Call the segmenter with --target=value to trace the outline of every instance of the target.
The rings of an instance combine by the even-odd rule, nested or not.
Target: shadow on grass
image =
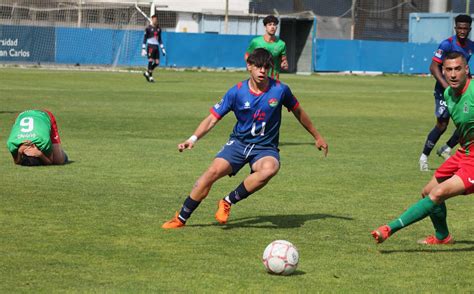
[[[296,270],[295,272],[290,275],[291,276],[297,276],[304,275],[307,273],[304,271],[300,270]]]
[[[307,143],[299,142],[281,142],[280,141],[279,146],[291,146],[308,145],[314,145],[314,143],[306,142]]]
[[[444,248],[442,249],[436,249],[441,247],[436,247],[422,248],[418,249],[396,250],[378,250],[381,254],[404,253],[444,253],[467,252],[474,252],[474,246],[469,247],[465,248],[456,248],[456,245],[462,244],[473,245],[474,241],[466,240],[459,240],[461,241],[456,241],[456,243],[452,245],[447,245],[440,248]]]
[[[296,270],[295,272],[291,274],[286,276],[280,275],[269,273],[269,275],[274,276],[288,277],[297,276],[305,275],[307,273],[304,271],[300,270]]]
[[[19,113],[22,111],[0,111],[0,114],[8,114]]]
[[[269,215],[231,219],[231,221],[225,225],[221,225],[216,223],[212,224],[205,224],[189,225],[190,227],[195,226],[195,227],[216,226],[222,226],[223,229],[246,228],[262,228],[266,229],[271,228],[275,229],[290,228],[297,228],[302,226],[308,221],[332,218],[336,219],[349,220],[353,220],[353,218],[328,214],[291,214],[287,215],[283,214],[281,215]]]

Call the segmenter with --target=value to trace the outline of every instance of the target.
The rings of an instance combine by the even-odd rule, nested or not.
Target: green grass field
[[[0,72],[0,176],[0,292],[250,292],[360,292],[474,292],[474,226],[472,197],[458,197],[448,201],[449,225],[458,244],[442,247],[427,247],[416,244],[416,240],[432,233],[431,221],[426,219],[398,233],[382,245],[376,246],[368,232],[397,216],[420,197],[420,191],[441,161],[435,154],[430,159],[431,173],[418,172],[418,158],[427,134],[434,124],[432,88],[433,78],[394,76],[361,77],[355,76],[306,76],[282,75],[282,81],[287,82],[331,147],[327,159],[312,146],[312,139],[290,113],[284,113],[280,141],[282,167],[278,175],[262,190],[233,207],[230,223],[222,227],[213,220],[217,201],[237,186],[248,173],[247,167],[234,178],[222,178],[182,230],[163,231],[160,226],[180,208],[195,181],[226,141],[234,123],[234,115],[228,115],[191,152],[177,153],[177,144],[190,136],[198,124],[229,87],[246,77],[246,73],[162,71],[156,74],[157,83],[148,85],[140,73],[61,71],[3,68]],[[28,168],[14,165],[4,143],[17,112],[32,108],[47,108],[56,115],[64,147],[73,163],[63,166]],[[275,239],[287,239],[299,248],[300,264],[295,275],[287,277],[267,275],[261,262],[261,256],[266,245]],[[445,133],[440,143],[444,143],[450,134]]]

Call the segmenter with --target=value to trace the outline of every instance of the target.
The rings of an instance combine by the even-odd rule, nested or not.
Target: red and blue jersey
[[[440,44],[432,59],[434,61],[438,63],[441,69],[443,61],[448,53],[453,52],[458,52],[464,55],[468,63],[471,57],[474,52],[474,42],[469,39],[466,39],[465,45],[461,45],[456,36],[455,35],[443,41]],[[437,82],[435,86],[435,90],[441,91],[442,94],[444,92],[444,88]]]
[[[219,120],[230,111],[233,111],[237,121],[230,137],[238,140],[246,144],[257,144],[263,146],[270,146],[277,147],[279,140],[279,131],[281,123],[281,114],[282,106],[284,106],[290,111],[294,110],[299,107],[299,102],[294,96],[288,86],[276,80],[269,79],[269,84],[266,90],[259,94],[252,91],[249,86],[249,80],[242,81],[230,89],[228,91],[219,103],[215,104],[210,110],[213,115]]]

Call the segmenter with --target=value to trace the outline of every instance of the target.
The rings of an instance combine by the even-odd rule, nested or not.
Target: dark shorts
[[[435,99],[435,116],[439,119],[449,119],[449,113],[446,102],[444,99],[443,91],[442,93],[440,90],[435,89],[434,95]]]
[[[455,175],[459,176],[462,180],[464,184],[465,190],[464,194],[470,194],[474,193],[474,159],[471,154],[467,156],[465,153],[458,150],[455,154],[448,159],[436,170],[435,175],[436,178],[439,179],[449,178]]]
[[[245,164],[249,163],[250,167],[257,161],[262,158],[268,156],[274,157],[276,159],[280,162],[279,152],[278,148],[265,146],[261,146],[254,144],[247,144],[243,143],[238,140],[234,139],[230,139],[222,148],[220,152],[219,151],[215,158],[222,158],[229,162],[232,168],[231,176],[236,175],[239,171]]]
[[[155,59],[153,60],[160,59],[159,49],[158,45],[148,45],[147,50],[147,55],[149,59]]]

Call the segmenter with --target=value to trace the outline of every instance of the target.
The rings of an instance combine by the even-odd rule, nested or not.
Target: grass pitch
[[[291,114],[285,112],[281,132],[281,148],[282,167],[278,175],[262,190],[233,207],[230,222],[224,226],[218,225],[213,217],[218,200],[238,185],[249,172],[246,167],[235,177],[220,180],[183,230],[164,231],[159,227],[177,211],[197,178],[206,168],[227,139],[234,123],[234,115],[228,114],[191,152],[177,153],[177,144],[190,136],[198,124],[229,87],[246,78],[246,73],[222,73],[161,71],[156,74],[156,84],[148,84],[138,73],[88,72],[8,69],[0,69],[0,135],[3,146],[0,150],[0,292],[276,292],[470,292],[474,290],[474,226],[472,197],[458,197],[448,201],[449,225],[458,244],[442,247],[427,247],[416,244],[416,240],[433,232],[429,218],[398,233],[382,245],[376,246],[370,236],[369,231],[394,218],[419,198],[421,189],[434,172],[418,172],[418,158],[427,134],[434,124],[431,78],[395,76],[360,77],[354,76],[306,76],[282,75],[282,81],[288,83],[330,146],[328,159],[314,148],[312,139]],[[29,168],[15,166],[4,144],[17,112],[32,108],[47,108],[56,115],[64,148],[73,162],[65,166]],[[299,248],[300,264],[297,273],[288,277],[273,276],[266,273],[260,259],[266,245],[275,239],[287,239]],[[436,168],[441,162],[434,153],[430,160],[431,168]],[[439,143],[447,141],[451,128]]]

